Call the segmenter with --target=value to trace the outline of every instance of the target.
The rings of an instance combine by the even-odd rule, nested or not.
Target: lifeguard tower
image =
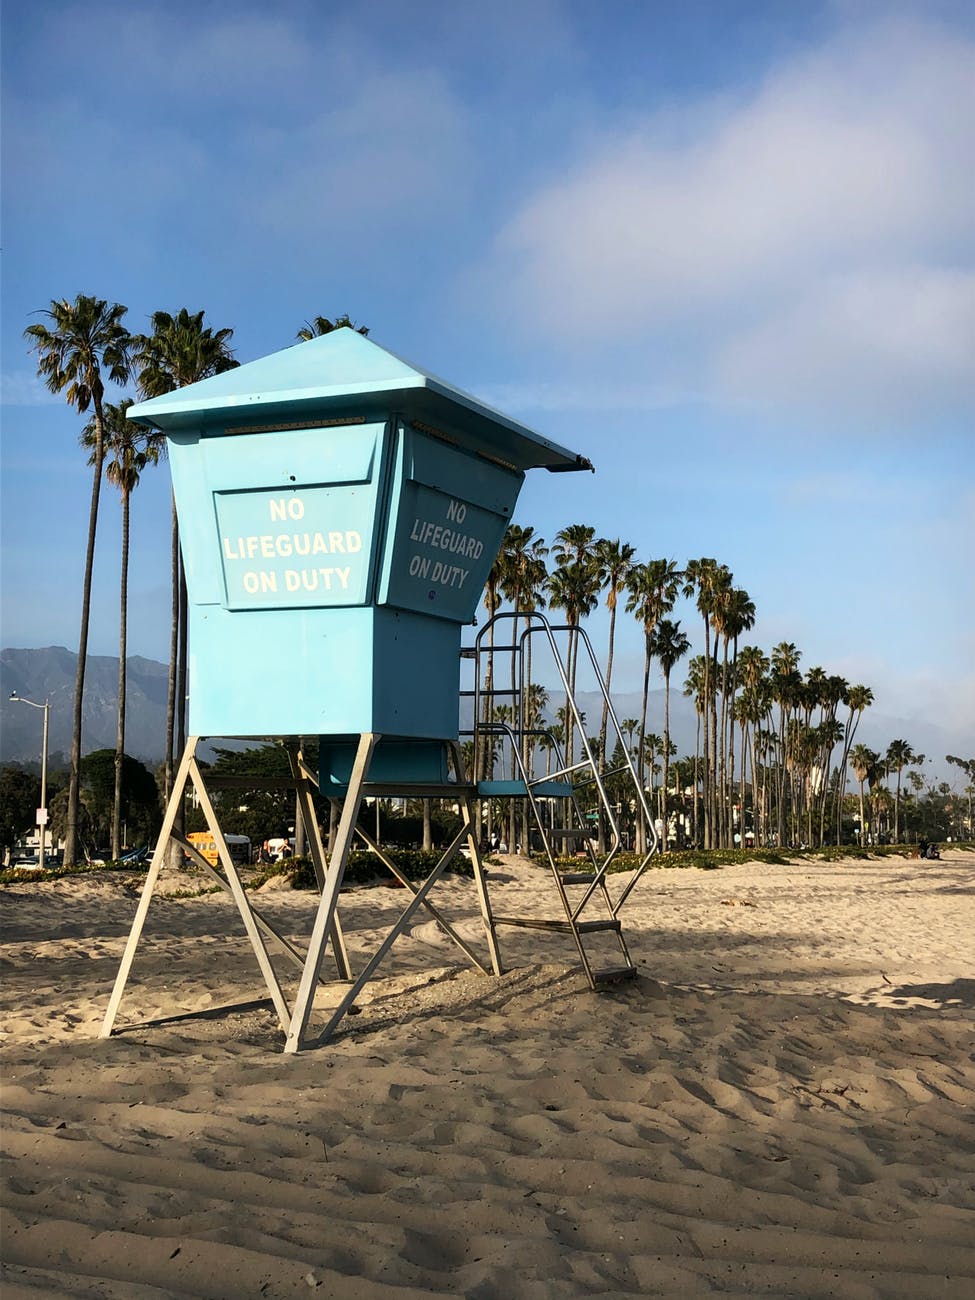
[[[584,936],[597,930],[612,933],[621,955],[602,975],[615,978],[633,971],[604,875],[620,841],[609,799],[610,849],[599,860],[584,824],[547,824],[541,802],[558,798],[571,808],[580,780],[603,787],[603,772],[583,736],[580,762],[571,755],[545,783],[535,779],[524,759],[534,727],[512,687],[508,720],[499,727],[481,707],[485,686],[478,670],[471,690],[477,746],[492,732],[519,756],[512,780],[499,783],[464,769],[459,744],[458,704],[462,628],[471,623],[528,469],[542,467],[554,472],[591,469],[589,462],[518,424],[349,329],[344,328],[131,408],[128,418],[166,433],[189,597],[189,739],[101,1030],[111,1034],[167,847],[173,842],[232,893],[284,1032],[288,1053],[303,1047],[326,948],[330,941],[338,975],[349,987],[318,1039],[327,1037],[418,909],[425,907],[479,969],[501,973],[498,924],[540,924],[533,918],[498,918],[492,914],[474,819],[476,797],[518,797],[532,810],[562,899],[564,918],[541,924],[571,931],[593,988],[602,977],[587,959]],[[202,737],[280,741],[289,754],[291,778],[321,894],[305,952],[275,930],[250,902],[228,847],[196,754]],[[450,797],[461,809],[462,827],[426,880],[415,888],[357,822],[364,796]],[[348,856],[357,835],[374,849],[413,896],[365,970],[353,978],[337,908]],[[427,897],[465,839],[468,843],[486,936],[487,966]],[[219,852],[221,875],[174,828],[186,785],[193,786]],[[540,619],[510,625],[513,682],[527,640],[541,636],[550,646],[568,691],[568,682],[552,628]],[[327,860],[313,805],[314,789],[342,804],[333,851]],[[590,862],[582,873],[560,872],[552,842],[584,835]],[[302,973],[290,1008],[268,948],[269,939]],[[301,737],[320,736],[318,771],[305,762]],[[582,910],[597,895],[609,911],[600,922],[583,919]],[[483,634],[463,655],[479,669],[485,654]],[[653,826],[641,791],[636,790],[641,815]],[[571,904],[569,886],[581,886],[582,900]]]

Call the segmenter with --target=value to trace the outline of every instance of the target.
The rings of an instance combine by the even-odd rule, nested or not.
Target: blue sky
[[[713,555],[731,567],[758,607],[754,643],[797,642],[804,660],[873,687],[876,713],[896,721],[909,741],[913,720],[937,718],[952,752],[975,753],[975,453],[971,429],[975,397],[975,165],[975,11],[966,3],[640,2],[409,3],[59,3],[3,8],[3,238],[2,645],[76,647],[89,487],[77,415],[39,386],[21,331],[52,298],[88,293],[126,304],[130,329],[143,329],[152,310],[204,309],[214,327],[231,326],[241,362],[289,345],[305,318],[349,312],[379,342],[595,461],[597,476],[530,474],[517,515],[548,539],[567,522],[634,543],[641,558]],[[148,474],[134,502],[129,641],[131,652],[165,660],[168,641],[168,473]],[[117,650],[118,499],[109,487],[103,499],[90,651]],[[643,651],[637,630],[622,619],[616,682],[638,690]],[[696,612],[678,608],[686,630],[698,637]]]

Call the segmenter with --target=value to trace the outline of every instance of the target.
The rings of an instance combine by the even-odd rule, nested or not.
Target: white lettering
[[[272,521],[283,521],[289,518],[293,520],[299,520],[304,517],[305,509],[303,500],[297,496],[285,499],[269,500],[269,513]]]
[[[447,509],[447,518],[458,523],[463,523],[466,516],[466,506],[462,503],[452,499],[448,502]]]
[[[243,576],[242,580],[245,591],[251,594],[257,594],[259,587],[258,575],[252,571],[248,571]]]
[[[328,534],[329,549],[332,553],[339,552],[344,552],[344,539],[342,533],[337,531],[333,531]]]

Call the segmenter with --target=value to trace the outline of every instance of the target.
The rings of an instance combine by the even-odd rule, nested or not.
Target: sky
[[[596,475],[529,473],[515,517],[547,539],[572,522],[635,545],[639,559],[715,556],[757,605],[752,644],[796,643],[803,662],[872,687],[875,712],[911,742],[913,725],[937,723],[949,752],[975,754],[975,256],[975,8],[969,3],[854,0],[494,0],[489,6],[418,0],[143,3],[7,2],[2,27],[2,646],[77,645],[91,475],[77,441],[84,420],[41,386],[22,331],[56,299],[86,294],[125,304],[129,329],[144,330],[154,309],[203,311],[214,328],[230,327],[242,363],[291,345],[304,320],[348,312],[376,341],[593,461]],[[147,472],[133,500],[129,652],[165,661],[169,652],[168,469]],[[117,654],[120,514],[116,492],[103,491],[89,652]],[[614,681],[639,691],[644,650],[636,622],[620,618]],[[675,614],[701,650],[698,613],[682,602]],[[604,615],[589,625],[598,645],[605,641]]]

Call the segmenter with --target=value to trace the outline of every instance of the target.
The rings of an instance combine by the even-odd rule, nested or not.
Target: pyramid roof
[[[593,468],[589,461],[522,425],[346,326],[129,408],[128,418],[169,432],[215,425],[258,423],[274,417],[282,421],[392,411],[438,429],[443,425],[459,445],[497,458],[521,470],[540,466],[555,471]]]

